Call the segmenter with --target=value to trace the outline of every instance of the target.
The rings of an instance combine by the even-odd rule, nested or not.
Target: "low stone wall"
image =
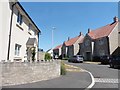
[[[45,80],[52,79],[60,76],[60,61],[50,61],[52,62],[47,62],[31,63],[16,63],[18,62],[14,63],[16,62],[12,63],[6,63],[2,64],[2,86],[15,85],[29,83],[40,81]]]

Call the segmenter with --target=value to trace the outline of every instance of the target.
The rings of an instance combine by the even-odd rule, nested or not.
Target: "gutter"
[[[12,26],[13,16],[13,12],[14,6],[15,6],[17,2],[16,1],[13,5],[12,3],[12,9],[11,16],[10,25],[9,36],[8,47],[7,60],[9,60],[10,51],[11,39]]]

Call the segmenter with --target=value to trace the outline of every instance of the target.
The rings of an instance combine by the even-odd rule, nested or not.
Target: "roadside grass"
[[[65,64],[62,60],[61,62],[61,66],[60,70],[61,68],[60,72],[61,70],[61,75],[66,75],[67,71],[66,70]]]
[[[91,61],[84,61],[84,63],[91,64],[101,64],[101,62],[97,62]]]

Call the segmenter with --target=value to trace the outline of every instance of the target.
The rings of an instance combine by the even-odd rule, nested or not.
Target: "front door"
[[[87,61],[91,61],[91,52],[86,52],[86,59]]]

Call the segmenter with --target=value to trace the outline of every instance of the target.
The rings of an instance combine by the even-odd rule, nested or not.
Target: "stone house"
[[[54,56],[52,57],[57,58],[61,58],[61,52],[62,44],[57,46],[53,49],[53,54]]]
[[[82,39],[83,41],[84,36],[80,31],[80,35],[76,37],[70,39],[69,37],[68,40],[69,41],[65,41],[62,46],[61,51],[62,55],[62,59],[63,58],[69,57],[68,58],[75,55],[79,54],[79,43]]]
[[[92,30],[88,29],[88,33],[86,35],[84,39],[81,48],[82,46],[82,51],[81,53],[84,57],[85,60],[92,60],[94,56],[95,57],[98,57],[106,55],[108,56],[113,55],[119,55],[120,53],[120,48],[119,39],[120,37],[119,22],[117,17],[114,17],[113,22],[105,26],[99,28],[95,30]]]
[[[37,60],[38,44],[39,34],[41,31],[39,29],[27,13],[24,9],[19,2],[10,2],[9,1],[7,2],[2,2],[2,4],[0,4],[1,8],[2,20],[2,28],[0,34],[0,49],[2,53],[0,53],[0,60],[11,61],[16,61],[32,60],[32,53],[35,49],[35,60]]]

